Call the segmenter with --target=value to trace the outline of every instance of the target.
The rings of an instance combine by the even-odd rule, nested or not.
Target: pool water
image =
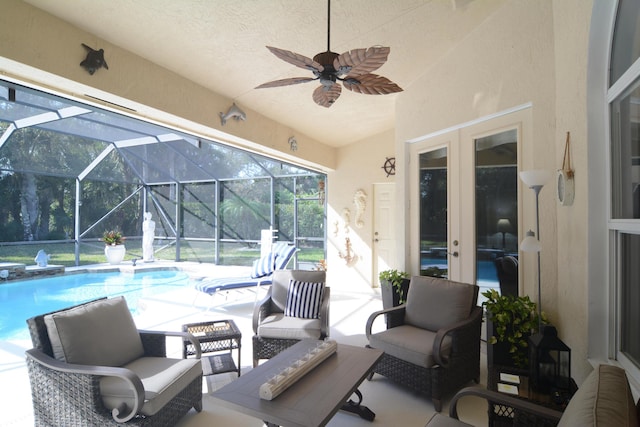
[[[153,296],[189,285],[189,277],[186,273],[178,271],[148,271],[133,273],[114,272],[106,273],[79,273],[46,278],[4,283],[0,282],[0,340],[26,340],[30,339],[25,320],[36,315],[54,311],[102,297],[124,296],[131,311],[135,313],[139,298]]]

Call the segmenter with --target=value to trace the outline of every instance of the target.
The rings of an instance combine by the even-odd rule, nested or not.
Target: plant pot
[[[393,287],[390,281],[383,280],[379,283],[381,283],[381,296],[383,305],[383,309],[394,307],[400,305],[400,295]],[[402,299],[406,300],[407,293],[409,287],[410,279],[402,279],[400,288],[402,293]]]
[[[510,348],[510,344],[506,342],[498,342],[494,344],[487,344],[487,363],[489,367],[496,365],[504,367],[513,368],[514,370],[526,370],[526,368],[518,367],[515,362],[513,355],[509,350]],[[487,335],[487,339],[492,336],[495,335],[493,322],[487,318],[486,321]],[[506,333],[510,333],[508,327]]]
[[[120,264],[123,260],[126,253],[125,245],[105,245],[105,255],[109,264],[114,265]]]

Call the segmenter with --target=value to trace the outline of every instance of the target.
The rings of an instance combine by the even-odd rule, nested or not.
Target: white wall
[[[232,101],[133,54],[74,27],[40,10],[18,0],[3,0],[0,18],[0,73],[6,77],[29,82],[91,104],[96,104],[95,97],[136,110],[137,117],[148,118],[168,126],[174,126],[204,137],[241,146],[248,149],[287,160],[294,159],[289,149],[288,138],[294,134],[299,144],[294,158],[304,165],[327,171],[335,167],[336,149],[255,113],[247,106],[241,106],[247,115],[247,121],[231,121],[223,128],[220,123],[219,112],[226,112]],[[112,65],[108,72],[101,72],[91,75],[78,65],[86,53],[81,44],[88,41],[107,50]],[[105,104],[106,108],[113,108],[125,114],[130,111]]]
[[[586,111],[586,68],[589,24],[592,2],[579,0],[509,1],[462,43],[406,90],[398,100],[396,145],[400,168],[397,180],[406,184],[399,187],[399,208],[407,212],[406,175],[406,141],[444,129],[503,111],[522,104],[531,103],[533,132],[530,138],[522,143],[520,169],[546,169],[554,172],[561,167],[566,131],[572,133],[572,158],[576,174],[576,197],[573,207],[561,208],[557,202],[555,180],[547,184],[540,194],[541,213],[543,309],[558,328],[560,336],[573,350],[572,368],[578,383],[591,370],[586,360],[587,333],[586,324],[587,267],[585,262],[587,250]],[[530,190],[521,185],[522,224],[535,224],[534,196]],[[525,293],[535,297],[536,274],[525,274]],[[521,257],[522,262],[535,262],[529,257]],[[405,230],[404,238],[418,230]]]
[[[338,152],[336,170],[328,175],[328,190],[329,210],[327,214],[328,238],[328,280],[335,286],[352,287],[377,286],[377,278],[372,277],[373,205],[373,183],[394,182],[394,175],[388,177],[382,167],[387,157],[394,157],[394,131],[390,130],[342,148]],[[367,206],[364,213],[364,225],[361,229],[355,226],[355,207],[353,200],[355,192],[361,188],[367,195]],[[345,237],[349,237],[353,247],[353,251],[357,258],[353,263],[348,264],[339,256],[340,252],[345,253]],[[346,234],[344,228],[343,212],[346,207],[352,212],[351,226]],[[338,231],[336,236],[336,222]]]

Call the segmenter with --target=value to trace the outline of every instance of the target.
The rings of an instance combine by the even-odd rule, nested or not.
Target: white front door
[[[372,282],[373,287],[377,287],[379,284],[378,276],[380,271],[397,268],[402,269],[401,267],[394,265],[396,258],[396,239],[394,235],[394,229],[396,221],[395,208],[395,183],[380,183],[373,186],[373,245],[372,243],[373,252],[372,257],[373,261]]]

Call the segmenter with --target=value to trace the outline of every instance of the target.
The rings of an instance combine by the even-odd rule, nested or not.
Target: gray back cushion
[[[286,307],[288,290],[289,284],[291,279],[301,282],[311,282],[316,283],[325,282],[326,276],[326,272],[322,271],[290,270],[275,270],[272,277],[271,294],[272,301],[277,309],[272,311],[284,312]]]
[[[435,331],[469,317],[472,309],[475,305],[476,286],[427,276],[412,276],[407,296],[405,323],[428,330]]]
[[[44,319],[52,346],[55,359],[69,363],[109,366],[121,366],[138,358],[144,354],[142,342],[124,297],[116,297],[95,302],[47,315]]]

